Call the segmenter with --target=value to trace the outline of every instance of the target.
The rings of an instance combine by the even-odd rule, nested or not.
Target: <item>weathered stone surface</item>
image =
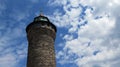
[[[44,27],[39,27],[41,26],[35,27],[37,26],[33,24],[28,30],[27,28],[27,36],[29,45],[28,48],[28,54],[27,67],[56,67],[55,56],[54,45],[54,41],[56,34],[56,32],[54,30],[54,29],[46,27],[48,26]]]

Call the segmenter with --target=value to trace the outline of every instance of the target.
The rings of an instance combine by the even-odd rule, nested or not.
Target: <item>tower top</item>
[[[39,27],[47,25],[49,28],[50,26],[52,30],[53,28],[56,33],[57,31],[56,26],[53,24],[51,24],[53,23],[49,21],[51,20],[47,19],[49,18],[45,16],[41,13],[43,12],[40,12],[40,15],[34,18],[33,22],[28,25],[26,29],[27,32],[28,30],[31,26]]]

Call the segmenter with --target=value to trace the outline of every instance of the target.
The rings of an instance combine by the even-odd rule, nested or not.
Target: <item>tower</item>
[[[54,46],[54,42],[56,35],[56,30],[57,32],[55,25],[50,22],[48,18],[42,15],[39,16],[34,18],[34,21],[27,26],[26,28],[28,43],[29,44],[28,47],[28,52],[27,63],[27,67],[56,67],[55,54]]]

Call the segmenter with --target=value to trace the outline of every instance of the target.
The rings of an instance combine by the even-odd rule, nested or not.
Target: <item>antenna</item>
[[[44,10],[40,9],[40,16],[43,16],[43,11]]]

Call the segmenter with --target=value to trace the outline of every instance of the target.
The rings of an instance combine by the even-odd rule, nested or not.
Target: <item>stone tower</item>
[[[39,16],[34,18],[34,21],[28,25],[26,29],[28,42],[29,46],[28,44],[28,54],[27,63],[27,67],[56,67],[55,55],[54,46],[54,42],[56,35],[56,30],[57,32],[55,25],[54,25],[50,22],[48,18],[42,15]]]

